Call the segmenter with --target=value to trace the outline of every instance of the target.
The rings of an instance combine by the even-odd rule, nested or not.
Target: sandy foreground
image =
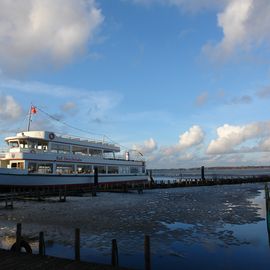
[[[23,227],[23,235],[29,238],[37,239],[38,233],[44,230],[46,241],[67,245],[73,245],[74,228],[81,228],[81,243],[83,247],[93,248],[102,252],[107,252],[113,238],[117,239],[121,249],[130,254],[142,249],[144,234],[150,234],[152,242],[152,252],[169,252],[168,247],[173,240],[178,239],[189,244],[198,243],[213,244],[221,246],[249,244],[237,238],[232,231],[226,229],[225,224],[239,224],[254,223],[264,219],[263,214],[264,209],[263,196],[264,184],[245,184],[241,185],[181,188],[156,190],[145,190],[143,194],[131,193],[98,193],[98,197],[68,197],[65,203],[56,202],[16,201],[14,210],[7,210],[0,208],[0,246],[8,249],[14,240],[13,236],[15,232],[16,223],[21,222]],[[255,200],[258,196],[262,198],[261,202]]]

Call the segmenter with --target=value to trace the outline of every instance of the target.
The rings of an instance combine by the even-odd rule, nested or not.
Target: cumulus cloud
[[[0,66],[2,70],[7,72],[12,71],[23,70],[34,65],[46,63],[58,65],[64,64],[78,54],[83,52],[87,46],[88,42],[93,40],[93,36],[103,20],[103,16],[100,9],[96,7],[95,0],[26,0],[22,1],[0,1]]]
[[[222,126],[217,128],[217,132],[218,138],[214,140],[212,140],[208,146],[207,151],[208,154],[219,154],[232,153],[237,151],[236,148],[248,140],[262,138],[270,135],[270,122],[259,122],[240,126],[235,126],[226,124]],[[250,148],[244,147],[242,150],[243,152],[253,150]],[[254,147],[253,151],[258,151],[258,147]]]
[[[178,144],[169,147],[165,147],[161,149],[162,153],[167,156],[170,155],[174,155],[172,154],[178,153],[184,150],[191,148],[200,144],[203,142],[205,134],[200,126],[194,125],[187,131],[179,135],[179,140]]]
[[[137,144],[132,147],[144,155],[148,155],[152,153],[156,150],[157,150],[158,146],[156,141],[152,138],[151,138],[147,140],[142,144]]]
[[[13,121],[17,120],[21,117],[23,110],[20,104],[17,102],[15,100],[12,96],[8,95],[0,95],[0,121],[3,122]]]
[[[223,38],[217,45],[207,45],[203,48],[205,52],[216,60],[225,59],[231,56],[238,51],[248,51],[260,45],[265,44],[269,46],[270,40],[270,34],[269,29],[270,19],[268,15],[270,11],[270,2],[267,0],[229,0],[225,9],[218,14],[218,25],[223,31]]]
[[[197,125],[195,125],[190,128],[190,129],[179,136],[179,145],[180,147],[185,149],[199,144],[203,141],[204,137],[204,133],[202,129]]]

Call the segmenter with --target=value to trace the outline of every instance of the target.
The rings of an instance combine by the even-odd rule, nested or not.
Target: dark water
[[[82,260],[110,264],[110,240],[111,232],[118,241],[120,265],[136,269],[144,269],[143,240],[143,233],[149,234],[151,238],[152,269],[262,269],[270,269],[270,254],[269,237],[266,219],[267,214],[266,207],[264,184],[246,184],[232,186],[181,188],[165,190],[155,190],[146,192],[140,197],[126,197],[128,203],[138,199],[138,209],[134,209],[138,218],[134,225],[134,231],[130,223],[128,227],[124,227],[120,224],[108,224],[107,229],[100,232],[96,230],[82,235],[82,243],[81,256]],[[46,246],[46,254],[61,257],[74,258],[74,251],[72,245],[68,245],[55,241],[47,241]],[[125,210],[119,209],[124,219],[133,213],[129,209]],[[37,243],[33,242],[34,251],[37,252]],[[135,227],[137,223],[141,226],[139,231]],[[108,238],[102,236],[109,232]],[[100,195],[101,199],[106,199],[104,195]]]

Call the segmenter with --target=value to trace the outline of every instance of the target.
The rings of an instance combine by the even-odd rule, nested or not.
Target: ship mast
[[[37,112],[37,110],[35,106],[31,105],[30,108],[29,113],[28,124],[27,131],[30,131],[30,128],[32,120],[32,114],[36,114]]]

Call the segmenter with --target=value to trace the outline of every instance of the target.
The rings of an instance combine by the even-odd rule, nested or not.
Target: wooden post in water
[[[77,228],[75,230],[75,259],[76,261],[80,261],[80,230],[81,229]]]
[[[204,166],[201,166],[201,178],[204,182],[205,178],[205,175]]]
[[[117,243],[116,239],[113,239],[112,242],[112,247],[111,262],[113,267],[117,267],[119,264],[118,250]]]
[[[15,251],[17,252],[21,252],[21,242],[22,238],[21,233],[22,231],[22,227],[21,223],[19,223],[17,224],[16,237],[16,247]]]
[[[96,167],[94,167],[94,184],[92,190],[92,195],[93,197],[97,195],[96,192],[97,192],[98,182],[98,168]]]
[[[145,270],[151,270],[151,262],[150,245],[150,237],[149,235],[145,235],[144,242],[144,247],[145,263]]]
[[[45,233],[41,232],[39,234],[39,255],[44,256],[45,256],[45,247],[44,234]]]
[[[13,195],[10,196],[6,195],[5,202],[5,208],[8,209],[8,208],[13,209]]]
[[[267,183],[265,185],[265,197],[267,201],[269,198],[269,189]]]

